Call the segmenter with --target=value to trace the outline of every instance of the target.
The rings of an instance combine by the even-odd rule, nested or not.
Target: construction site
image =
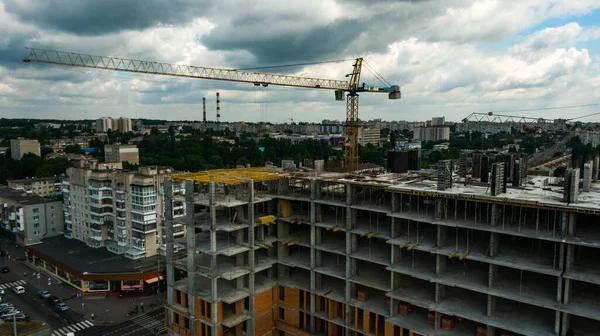
[[[568,168],[564,178],[527,175],[526,156],[506,155],[497,157],[474,155],[459,162],[440,161],[436,169],[410,171],[402,174],[378,172],[334,173],[314,169],[244,168],[175,175],[165,182],[165,221],[174,223],[170,203],[180,199],[186,202],[187,237],[175,239],[167,224],[167,267],[168,301],[165,323],[173,335],[514,335],[593,335],[600,329],[600,199],[598,180],[598,157],[586,164],[583,172]],[[186,196],[172,196],[170,183],[185,181]],[[184,249],[174,254],[174,245]]]

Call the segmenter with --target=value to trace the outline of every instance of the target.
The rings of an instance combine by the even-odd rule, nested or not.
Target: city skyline
[[[202,97],[206,97],[208,120],[215,120],[215,93],[221,92],[222,121],[265,121],[281,123],[290,119],[315,123],[323,119],[344,119],[345,104],[335,101],[332,92],[271,87],[258,89],[253,86],[215,81],[167,78],[27,64],[20,63],[27,46],[166,62],[228,68],[244,68],[365,57],[371,66],[390,82],[402,86],[403,100],[392,102],[379,95],[361,97],[360,119],[413,120],[415,115],[424,120],[443,114],[449,120],[460,120],[472,112],[501,111],[597,103],[600,96],[599,29],[594,23],[600,21],[600,4],[593,1],[573,1],[566,3],[551,1],[523,1],[514,3],[455,1],[441,5],[431,1],[357,3],[353,1],[325,1],[312,4],[264,2],[243,9],[234,2],[198,4],[184,1],[165,8],[158,1],[124,3],[119,17],[106,21],[107,15],[96,15],[111,8],[106,5],[64,1],[52,6],[7,0],[0,3],[0,26],[5,32],[5,42],[0,49],[0,112],[5,117],[48,118],[49,114],[65,120],[84,115],[89,119],[116,115],[136,119],[202,120]],[[351,61],[302,67],[256,70],[268,72],[283,70],[297,75],[341,79],[351,70]],[[549,118],[565,117],[564,109],[522,113]],[[597,106],[568,109],[568,115],[578,116],[596,112]],[[377,80],[367,71],[363,71],[365,83],[377,85]],[[269,22],[269,30],[260,22]]]

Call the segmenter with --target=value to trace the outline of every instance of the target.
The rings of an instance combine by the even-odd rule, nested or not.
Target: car
[[[9,311],[15,310],[15,307],[11,305],[12,306],[8,306],[0,309],[0,315]]]
[[[5,267],[7,266],[3,267],[2,267],[1,271],[3,272],[1,273],[8,273],[10,271],[9,267]]]
[[[12,318],[15,314],[17,315],[21,313],[21,311],[16,309],[13,310],[5,312],[4,313],[0,315],[0,318],[4,320],[8,318]]]
[[[52,295],[47,298],[48,303],[55,305],[56,304],[61,301],[59,299],[57,296]]]
[[[17,287],[13,287],[13,292],[18,295],[26,293],[25,292],[25,288],[22,286],[15,286]]]
[[[49,291],[44,291],[46,290],[38,292],[38,296],[42,298],[48,299],[51,295]]]
[[[6,322],[16,320],[16,322],[20,322],[25,320],[26,319],[26,315],[22,313],[15,314],[13,314],[2,319]]]
[[[0,306],[0,310],[8,307],[13,307],[13,304],[11,303],[1,303]]]
[[[58,311],[63,312],[69,310],[69,309],[68,305],[63,302],[60,302],[56,304],[55,309]]]
[[[4,289],[0,289],[0,296],[2,296],[6,294]]]

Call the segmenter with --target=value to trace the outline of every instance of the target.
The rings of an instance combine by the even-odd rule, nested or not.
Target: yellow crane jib
[[[334,90],[336,100],[346,100],[346,121],[345,168],[348,172],[358,170],[358,130],[359,126],[358,109],[358,99],[359,93],[387,93],[389,99],[402,99],[399,85],[392,85],[384,79],[361,58],[355,59],[352,72],[346,75],[349,80],[338,80],[265,73],[246,71],[235,69],[226,69],[176,64],[105,56],[101,56],[36,48],[26,48],[30,53],[21,60],[27,63],[40,63],[106,70],[121,71],[134,73],[204,79],[247,83],[264,86],[273,85],[304,88]],[[363,66],[386,86],[378,87],[368,86],[360,81]],[[345,93],[347,99],[343,98]]]

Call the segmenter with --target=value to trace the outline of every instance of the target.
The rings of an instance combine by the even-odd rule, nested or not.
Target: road
[[[83,320],[81,316],[71,311],[62,312],[58,312],[44,299],[37,296],[38,290],[38,282],[37,278],[33,276],[32,271],[25,266],[18,262],[4,261],[0,263],[0,268],[7,264],[10,269],[10,273],[2,273],[0,276],[0,284],[12,284],[19,280],[26,280],[24,285],[26,293],[18,295],[13,292],[11,288],[5,288],[6,294],[3,298],[3,302],[9,302],[26,314],[37,320],[41,320],[47,323],[51,329],[57,329],[68,325],[77,323]],[[43,284],[47,285],[46,277],[39,283],[46,282]],[[28,272],[27,276],[24,276],[24,272]],[[65,303],[69,304],[70,300]]]
[[[96,326],[79,333],[75,332],[76,336],[82,335],[89,336],[145,336],[166,335],[167,332],[164,326],[164,322],[165,312],[163,307],[160,307],[145,314],[140,314],[129,320],[109,326]]]

